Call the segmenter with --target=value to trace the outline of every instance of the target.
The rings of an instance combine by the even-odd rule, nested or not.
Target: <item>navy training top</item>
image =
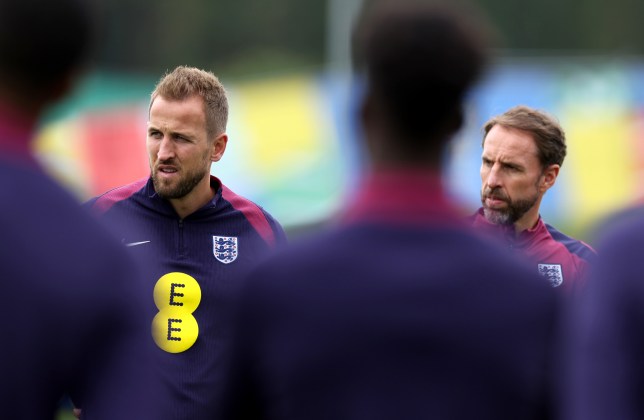
[[[73,197],[45,174],[28,149],[32,129],[0,105],[0,188],[3,198],[0,207],[0,237],[3,243],[0,255],[0,278],[2,283],[0,365],[0,395],[1,417],[9,419],[40,419],[53,418],[62,397],[68,393],[77,404],[84,406],[84,419],[140,419],[149,416],[160,419],[147,393],[154,387],[154,380],[149,377],[147,348],[141,340],[143,294],[134,284],[136,280],[135,266],[122,248],[106,230],[84,212]]]
[[[550,363],[556,317],[556,297],[553,290],[525,265],[513,259],[491,241],[471,231],[447,201],[436,175],[412,172],[371,174],[346,212],[343,224],[292,246],[257,267],[250,276],[242,295],[233,354],[235,358],[227,378],[229,392],[221,418],[231,419],[459,419],[508,420],[536,418],[549,411]]]
[[[276,246],[285,241],[285,235],[280,225],[262,208],[229,190],[216,177],[211,177],[211,186],[216,193],[210,203],[181,220],[170,203],[157,195],[151,179],[145,179],[117,188],[91,200],[87,203],[105,222],[109,223],[132,255],[143,267],[145,274],[141,279],[147,295],[146,318],[156,349],[155,358],[168,393],[157,402],[172,419],[211,419],[221,392],[221,375],[228,356],[226,352],[230,337],[230,312],[244,274],[262,259]]]

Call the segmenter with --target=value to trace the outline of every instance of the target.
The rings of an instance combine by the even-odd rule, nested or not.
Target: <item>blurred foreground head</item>
[[[361,120],[372,161],[376,165],[408,165],[435,166],[439,163],[443,149],[450,138],[462,125],[463,117],[462,103],[466,94],[481,74],[486,63],[488,33],[486,24],[469,8],[459,5],[417,0],[375,0],[367,4],[353,34],[353,54],[354,68],[366,80],[366,89],[361,110]]]
[[[0,0],[0,98],[29,112],[38,112],[46,105],[58,99],[67,92],[82,64],[91,41],[94,25],[90,8],[91,0]]]

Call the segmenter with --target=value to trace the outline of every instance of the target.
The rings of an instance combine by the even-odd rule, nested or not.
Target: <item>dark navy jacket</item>
[[[250,201],[237,195],[221,184],[217,178],[211,176],[211,186],[217,192],[210,203],[181,220],[169,202],[156,195],[151,179],[145,179],[113,190],[87,203],[105,222],[110,224],[135,259],[144,266],[145,274],[142,281],[147,294],[146,318],[156,345],[156,355],[164,382],[169,388],[169,397],[159,399],[159,403],[173,419],[211,419],[221,388],[221,376],[230,335],[229,311],[244,274],[285,238],[282,228],[268,213]]]
[[[448,204],[436,178],[423,173],[379,173],[368,179],[346,214],[342,225],[293,246],[253,270],[243,294],[229,380],[231,389],[223,418],[230,419],[478,419],[532,419],[544,414],[548,405],[549,363],[556,309],[554,291],[525,265],[512,260],[485,238],[477,237]]]
[[[644,356],[644,208],[640,205],[615,213],[601,225],[597,239],[599,257],[588,280],[587,287],[573,302],[564,330],[565,357],[563,366],[566,380],[562,389],[562,411],[561,420],[591,420],[610,419],[631,420],[644,418]]]
[[[3,198],[0,207],[0,237],[2,241],[0,264],[2,339],[0,343],[0,417],[8,419],[52,419],[62,397],[70,393],[76,402],[84,407],[86,419],[140,419],[147,415],[157,416],[148,404],[145,392],[152,384],[145,369],[149,355],[140,339],[142,294],[135,284],[135,267],[122,248],[95,220],[82,211],[77,201],[46,175],[29,153],[30,130],[25,126],[21,127],[15,115],[8,117],[0,108],[0,189]]]

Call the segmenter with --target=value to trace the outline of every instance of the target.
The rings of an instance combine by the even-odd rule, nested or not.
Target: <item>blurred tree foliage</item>
[[[105,70],[135,72],[157,76],[179,64],[188,64],[210,69],[228,77],[244,77],[284,70],[321,69],[324,64],[328,0],[111,0],[102,4],[103,24],[96,57],[98,66]],[[500,37],[500,47],[507,51],[558,53],[644,54],[644,27],[640,21],[644,14],[644,1],[640,0],[495,0],[476,0],[478,4],[496,27]]]
[[[124,71],[158,75],[181,64],[191,65],[212,70],[218,74],[228,74],[241,77],[284,69],[317,68],[323,64],[326,0],[154,0],[109,0],[101,4],[102,24],[95,63],[102,69],[110,71]]]
[[[609,2],[601,0],[478,0],[478,3],[501,35],[501,46],[512,51],[529,50],[530,52],[598,54],[644,54],[644,27],[641,23],[641,19],[644,15],[644,2],[640,0],[613,0]]]

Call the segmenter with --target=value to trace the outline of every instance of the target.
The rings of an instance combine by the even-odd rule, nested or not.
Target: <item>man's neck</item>
[[[514,223],[515,237],[518,237],[523,231],[532,229],[537,225],[539,218],[538,208],[535,212],[526,213],[521,219]]]
[[[169,201],[180,218],[183,219],[201,208],[214,198],[215,193],[214,189],[210,186],[210,177],[208,177],[206,182],[202,182],[195,187],[188,195],[178,199],[170,199]]]

